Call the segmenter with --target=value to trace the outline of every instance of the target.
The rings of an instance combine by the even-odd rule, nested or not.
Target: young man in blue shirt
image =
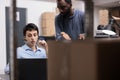
[[[71,0],[57,0],[57,6],[60,12],[56,17],[55,20],[56,38],[58,40],[72,40],[83,39],[83,40],[85,39],[84,24],[84,13],[82,11],[76,10],[72,8],[72,4]]]
[[[39,33],[38,28],[35,24],[31,23],[28,24],[24,27],[23,32],[25,43],[23,46],[17,48],[17,57],[18,59],[21,58],[19,59],[24,58],[46,58],[46,50],[42,48],[38,47],[37,43],[38,41],[38,37]]]
[[[38,40],[39,32],[38,28],[35,24],[31,23],[28,24],[24,27],[23,32],[25,44],[22,46],[17,48],[17,59],[22,59],[37,58],[47,58],[46,52],[47,53],[46,51],[48,47],[46,41],[42,40]],[[10,73],[9,68],[9,62],[5,68],[5,73],[8,74]]]

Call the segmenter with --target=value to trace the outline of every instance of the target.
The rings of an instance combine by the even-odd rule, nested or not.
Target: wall
[[[96,6],[94,8],[94,37],[96,34],[97,27],[99,24],[99,12],[100,8]]]
[[[5,34],[6,36],[5,31],[5,7],[4,9],[5,5],[5,0],[0,0],[0,38],[1,36],[0,43],[0,47],[1,45],[0,50],[0,74],[5,72],[3,72],[6,62],[6,38]]]
[[[41,14],[45,12],[55,12],[56,4],[55,2],[48,2],[40,1],[26,0],[18,0],[17,5],[17,7],[20,7],[27,8],[27,23],[33,22],[34,23],[38,26],[40,27],[40,34],[41,32]]]
[[[85,5],[84,1],[79,1],[75,0],[77,1],[73,1],[73,6],[72,4],[73,8],[78,9],[84,12],[85,10]]]

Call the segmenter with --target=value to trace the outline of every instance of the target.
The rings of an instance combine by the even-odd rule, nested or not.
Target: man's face
[[[60,12],[60,14],[62,14],[64,16],[68,16],[70,13],[71,8],[71,4],[69,4],[66,2],[64,1],[66,0],[60,0],[62,1],[57,1],[57,6]]]
[[[26,41],[27,45],[31,46],[29,47],[35,46],[38,40],[38,34],[36,30],[31,30],[33,31],[26,31],[26,36],[25,34],[24,38]]]

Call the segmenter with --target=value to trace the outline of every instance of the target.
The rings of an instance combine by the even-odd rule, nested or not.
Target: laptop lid
[[[19,59],[17,60],[18,62],[18,80],[47,80],[47,59]]]

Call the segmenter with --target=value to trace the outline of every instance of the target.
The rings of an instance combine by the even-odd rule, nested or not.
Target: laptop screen
[[[19,59],[17,60],[18,62],[18,80],[47,80],[47,59]]]

